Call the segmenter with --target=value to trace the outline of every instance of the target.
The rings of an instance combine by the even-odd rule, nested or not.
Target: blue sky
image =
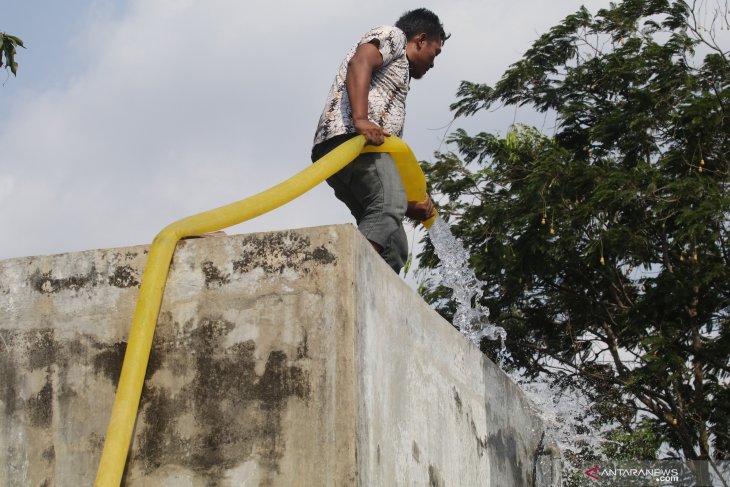
[[[28,49],[18,51],[18,77],[0,72],[0,208],[0,259],[149,243],[160,229],[177,219],[244,198],[272,186],[306,166],[314,130],[330,84],[342,57],[363,32],[378,24],[392,24],[402,12],[422,5],[399,0],[279,2],[164,0],[2,0],[0,30],[22,37]],[[452,36],[428,76],[411,84],[404,137],[420,159],[428,159],[441,145],[451,114],[448,108],[461,80],[494,83],[539,35],[584,4],[594,13],[609,1],[539,0],[438,0],[426,5],[439,15]],[[297,200],[265,216],[227,230],[234,233],[351,222],[351,216],[324,184]],[[456,122],[455,127],[504,133],[516,115],[512,108]],[[521,109],[516,114],[517,121],[542,125],[543,118]]]

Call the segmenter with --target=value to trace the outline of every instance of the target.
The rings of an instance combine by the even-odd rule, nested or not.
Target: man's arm
[[[381,145],[384,141],[384,137],[390,135],[382,127],[368,120],[368,95],[373,72],[383,65],[383,59],[377,45],[373,41],[359,46],[348,64],[346,83],[348,96],[352,110],[353,122],[358,133],[365,136],[368,144]]]

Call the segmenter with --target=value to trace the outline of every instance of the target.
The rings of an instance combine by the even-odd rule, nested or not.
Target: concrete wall
[[[358,449],[361,456],[360,472],[365,485],[494,486],[526,486],[532,484],[533,464],[543,430],[541,423],[531,410],[522,392],[505,374],[432,309],[400,279],[393,279],[394,273],[381,272],[381,260],[369,258],[369,248],[359,249],[368,255],[357,258],[355,275],[365,277],[356,280],[354,295],[358,296],[356,311],[359,424]]]
[[[372,250],[353,227],[345,225],[271,233],[187,240],[178,245],[163,302],[124,483],[128,485],[338,485],[531,485],[542,428],[518,388],[422,301]],[[146,246],[0,261],[0,485],[91,485],[96,471],[145,260]]]

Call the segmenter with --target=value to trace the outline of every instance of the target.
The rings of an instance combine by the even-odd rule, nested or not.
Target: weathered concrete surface
[[[353,227],[345,225],[270,233],[188,240],[178,246],[163,302],[124,483],[128,485],[333,485],[495,485],[531,485],[542,429],[522,395],[497,368],[462,338],[385,265]],[[0,261],[0,485],[90,485],[94,479],[146,256],[146,246]]]
[[[381,270],[382,261],[369,258],[369,248],[360,246],[356,262],[355,277],[357,351],[358,389],[358,440],[359,470],[362,485],[497,486],[532,486],[535,461],[543,429],[539,420],[531,411],[523,394],[506,375],[448,323],[442,319],[403,281]]]

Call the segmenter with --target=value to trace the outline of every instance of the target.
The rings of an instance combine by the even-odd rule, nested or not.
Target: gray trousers
[[[346,204],[356,221],[360,232],[369,240],[382,247],[381,256],[398,274],[408,257],[408,240],[402,223],[407,207],[407,199],[400,175],[390,154],[386,153],[364,153],[326,181],[334,190],[336,197]]]

